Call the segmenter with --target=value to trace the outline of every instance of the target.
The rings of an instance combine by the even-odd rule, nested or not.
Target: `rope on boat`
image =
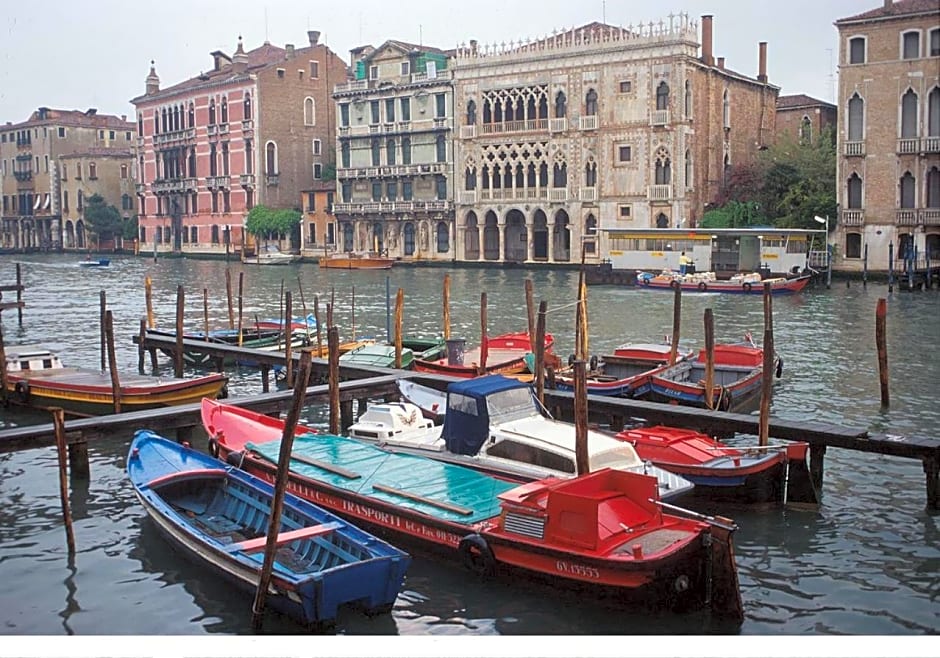
[[[649,497],[648,502],[649,502],[669,510],[681,513],[695,519],[700,520],[730,532],[736,531],[738,527],[732,520],[722,517],[717,517],[701,514],[697,512],[655,499]]]

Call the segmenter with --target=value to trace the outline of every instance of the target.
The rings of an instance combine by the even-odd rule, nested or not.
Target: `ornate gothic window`
[[[664,80],[657,86],[656,93],[656,110],[664,110],[668,109],[669,97],[669,87]]]

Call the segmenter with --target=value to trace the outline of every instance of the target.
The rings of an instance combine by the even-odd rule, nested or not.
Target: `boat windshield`
[[[487,408],[491,423],[500,423],[522,419],[538,414],[530,389],[526,387],[520,387],[489,394],[486,398]]]

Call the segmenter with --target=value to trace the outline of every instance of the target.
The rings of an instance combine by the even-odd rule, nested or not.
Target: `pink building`
[[[239,38],[237,50],[231,57],[220,51],[213,52],[212,70],[162,90],[153,63],[146,81],[146,93],[130,101],[137,107],[137,185],[141,250],[212,254],[238,253],[252,245],[243,228],[248,211],[257,203],[276,208],[294,208],[302,190],[309,189],[327,166],[334,164],[333,139],[336,112],[329,93],[335,84],[346,80],[346,63],[318,41],[319,32],[310,31],[308,48],[278,47],[267,43],[246,53]],[[300,248],[299,230],[296,236],[283,236],[287,247]]]

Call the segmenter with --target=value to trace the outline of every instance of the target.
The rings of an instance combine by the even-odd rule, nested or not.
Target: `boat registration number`
[[[556,561],[556,570],[560,573],[567,574],[584,578],[600,579],[600,573],[597,568],[584,566],[585,565],[574,564],[559,560],[560,561]]]

